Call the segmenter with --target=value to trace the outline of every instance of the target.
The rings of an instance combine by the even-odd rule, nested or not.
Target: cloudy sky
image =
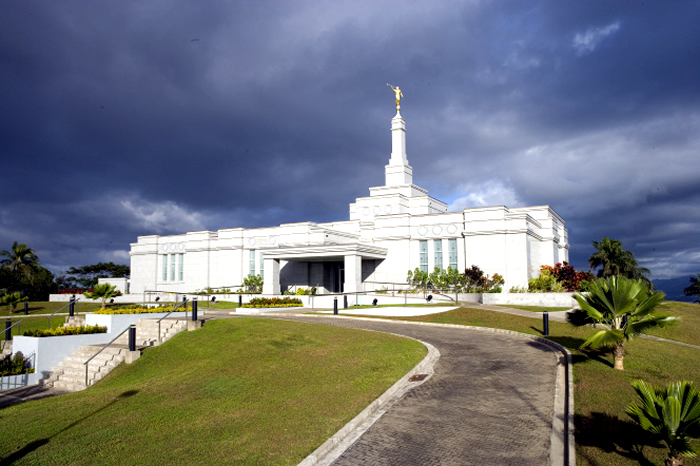
[[[487,205],[523,206],[548,204],[564,218],[568,226],[573,266],[586,269],[592,241],[607,236],[620,240],[658,278],[700,273],[700,2],[596,0],[587,2],[539,1],[208,1],[2,1],[0,10],[0,249],[9,249],[14,240],[33,246],[43,264],[55,271],[100,261],[129,262],[128,247],[139,235],[183,233],[191,230],[267,226],[296,221],[322,222],[348,219],[348,204],[384,182],[384,167],[391,153],[390,120],[396,113],[389,82],[403,89],[402,114],[407,122],[407,150],[416,183],[450,205],[450,210]]]

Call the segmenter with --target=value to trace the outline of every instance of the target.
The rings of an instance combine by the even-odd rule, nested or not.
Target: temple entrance
[[[344,291],[345,277],[345,270],[343,265],[339,265],[341,266],[338,266],[338,274],[337,272],[338,277],[336,289],[337,289],[336,293],[343,293]]]

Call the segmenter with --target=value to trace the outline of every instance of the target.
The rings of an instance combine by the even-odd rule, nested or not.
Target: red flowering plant
[[[570,292],[579,291],[585,291],[586,286],[585,283],[594,280],[595,276],[589,272],[578,272],[568,262],[564,261],[563,263],[557,263],[554,267],[546,265],[541,266],[541,271],[548,270],[556,279],[558,283],[559,283]]]

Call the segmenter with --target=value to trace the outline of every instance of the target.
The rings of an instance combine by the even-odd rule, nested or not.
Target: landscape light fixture
[[[216,296],[212,296],[211,300],[213,304],[216,300]]]
[[[158,302],[160,299],[160,297],[156,297],[155,300],[155,302]]]
[[[426,299],[428,301],[426,302],[431,302],[433,298],[434,297],[430,294],[431,295],[428,295]]]
[[[377,306],[378,301],[375,297],[372,302],[373,306]]]
[[[110,300],[110,304],[114,303],[114,298],[113,298],[111,299]]]

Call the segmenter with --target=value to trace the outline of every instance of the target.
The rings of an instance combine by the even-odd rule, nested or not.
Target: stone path
[[[469,328],[458,328],[345,318],[306,316],[260,316],[401,334],[432,344],[441,352],[434,375],[424,383],[410,391],[400,400],[332,464],[339,466],[367,464],[378,465],[458,465],[481,464],[516,465],[545,465],[549,463],[557,366],[560,355],[544,344],[513,335]]]

